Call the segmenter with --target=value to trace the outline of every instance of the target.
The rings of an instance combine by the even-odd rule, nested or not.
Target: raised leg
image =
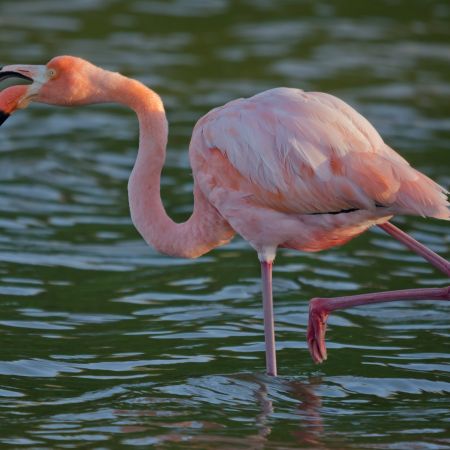
[[[442,288],[408,289],[404,290],[389,291],[331,298],[315,298],[310,301],[309,318],[307,335],[307,339],[310,352],[314,362],[320,363],[327,359],[327,354],[325,342],[326,322],[330,312],[339,309],[345,309],[350,307],[376,303],[404,300],[450,300],[450,286]]]
[[[274,320],[272,290],[272,261],[261,261],[262,286],[263,300],[264,324],[266,359],[266,370],[268,375],[277,376],[276,350],[275,347]]]
[[[450,277],[450,262],[446,260],[401,230],[397,227],[387,221],[386,223],[378,225],[383,230],[402,243],[411,250],[421,256],[446,275]]]
[[[444,288],[411,289],[364,294],[331,298],[315,298],[311,300],[310,305],[307,338],[309,349],[313,360],[317,363],[323,362],[327,357],[325,341],[326,326],[326,322],[330,312],[339,309],[344,309],[367,304],[405,300],[450,300],[450,287],[442,287]],[[424,258],[439,270],[450,277],[450,263],[443,258],[390,223],[387,222],[378,226],[383,230],[401,242],[410,249]]]

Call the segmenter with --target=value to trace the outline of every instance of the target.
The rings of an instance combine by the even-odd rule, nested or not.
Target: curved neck
[[[160,178],[165,159],[168,129],[163,103],[157,94],[139,82],[116,74],[111,74],[114,78],[110,92],[112,100],[126,105],[136,112],[139,122],[139,148],[137,158],[129,179],[128,188],[130,210],[133,223],[146,242],[161,252],[174,256],[193,258],[201,255],[213,248],[229,241],[235,233],[217,211],[207,200],[198,187],[194,186],[194,209],[192,215],[186,222],[177,224],[166,214],[160,195]]]

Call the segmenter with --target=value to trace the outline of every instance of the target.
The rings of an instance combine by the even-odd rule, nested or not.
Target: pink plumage
[[[45,66],[13,65],[0,69],[0,80],[14,75],[34,82],[29,86],[8,88],[0,93],[0,120],[4,120],[17,109],[24,108],[31,101],[63,106],[74,106],[106,102],[120,103],[136,111],[140,126],[139,152],[128,184],[131,217],[136,227],[147,242],[158,250],[170,255],[193,258],[229,241],[238,232],[257,250],[261,262],[267,374],[277,374],[272,297],[272,265],[277,248],[286,247],[307,251],[317,251],[342,244],[376,224],[446,274],[450,275],[450,264],[442,258],[387,222],[394,214],[408,214],[446,219],[450,217],[446,191],[426,176],[414,169],[385,143],[369,122],[343,101],[329,94],[286,88],[273,89],[246,99],[235,100],[206,114],[195,126],[190,146],[190,156],[194,179],[194,211],[186,222],[177,224],[167,215],[160,197],[160,176],[165,157],[168,128],[162,100],[155,92],[135,80],[107,71],[79,58],[64,56],[54,58]],[[327,314],[336,309],[377,302],[411,299],[449,300],[450,288],[437,288],[386,292],[311,301],[307,340],[312,357],[317,363],[326,359],[325,334]]]
[[[396,214],[409,214],[443,218],[449,218],[448,204],[444,189],[427,177],[414,169],[385,143],[368,121],[344,102],[328,94],[285,88],[276,88],[247,99],[236,100],[212,111],[200,120],[194,129],[190,149],[191,162],[195,178],[203,193],[239,234],[243,235],[260,253],[268,246],[282,246],[311,251],[321,250],[346,241],[375,223],[381,223]],[[340,211],[349,211],[345,214],[334,214]]]

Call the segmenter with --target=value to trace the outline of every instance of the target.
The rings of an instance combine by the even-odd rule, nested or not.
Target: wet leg
[[[275,345],[274,320],[273,308],[272,285],[272,261],[262,261],[261,266],[263,298],[264,325],[266,358],[266,369],[268,375],[276,376],[277,374],[276,352]]]

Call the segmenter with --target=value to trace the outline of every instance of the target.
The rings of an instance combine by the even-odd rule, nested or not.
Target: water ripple
[[[379,229],[371,230],[345,246],[316,254],[280,251],[274,266],[274,286],[279,378],[264,377],[264,352],[259,265],[254,251],[241,238],[195,261],[161,256],[144,244],[129,220],[126,183],[136,155],[138,131],[135,115],[120,106],[106,105],[69,109],[33,105],[6,121],[0,130],[0,325],[1,335],[0,380],[0,444],[8,448],[107,447],[149,446],[199,448],[448,448],[449,314],[447,302],[400,302],[332,312],[327,329],[328,361],[319,367],[311,363],[305,340],[309,298],[396,289],[447,285],[447,279]],[[449,7],[443,0],[414,4],[406,1],[354,2],[277,2],[262,0],[192,2],[131,0],[23,1],[0,1],[0,64],[43,63],[58,54],[75,54],[143,81],[162,95],[171,125],[168,153],[162,180],[163,203],[177,222],[185,219],[192,209],[192,179],[187,150],[193,124],[208,110],[237,97],[245,97],[277,85],[332,92],[349,102],[372,121],[387,143],[441,185],[448,186]],[[415,218],[395,218],[395,223],[445,257],[450,251],[448,222]]]

